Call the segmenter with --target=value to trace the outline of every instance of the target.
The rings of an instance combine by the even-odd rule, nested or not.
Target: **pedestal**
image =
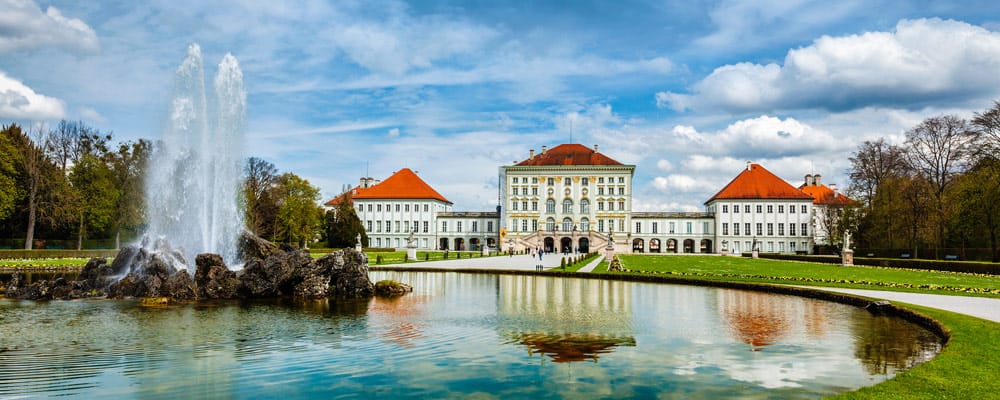
[[[416,248],[412,247],[408,247],[406,251],[407,257],[408,260],[412,261],[416,261],[417,259],[417,255]]]
[[[849,249],[842,251],[842,265],[845,266],[853,266],[854,251]]]
[[[489,247],[487,246],[480,246],[482,247],[481,251],[481,255],[485,257],[485,256],[489,256]]]
[[[752,252],[752,258],[756,259],[759,258],[759,251],[755,249]]]
[[[721,254],[722,256],[726,256],[728,255],[728,251],[727,249],[723,249],[722,251],[721,249]]]

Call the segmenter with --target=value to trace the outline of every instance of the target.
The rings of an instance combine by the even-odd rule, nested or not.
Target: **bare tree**
[[[934,222],[936,226],[936,241],[939,248],[945,246],[948,205],[946,201],[946,193],[958,175],[970,165],[977,136],[966,120],[952,115],[946,115],[928,119],[906,132],[908,151],[907,162],[910,168],[921,176],[927,183],[934,202]]]
[[[244,197],[246,208],[246,224],[251,231],[258,235],[263,235],[265,228],[271,226],[269,219],[274,219],[273,214],[270,218],[266,215],[271,208],[268,199],[270,193],[278,181],[277,169],[271,162],[255,157],[250,157],[244,168],[245,179],[244,188]]]
[[[871,207],[879,187],[886,178],[898,175],[904,166],[905,150],[897,146],[889,144],[881,137],[876,141],[865,141],[850,159],[852,166],[850,174],[851,184],[851,191],[863,195],[866,206]]]
[[[982,146],[977,154],[981,158],[989,158],[996,159],[1000,158],[1000,100],[994,102],[993,107],[981,113],[977,112],[972,120],[972,124],[974,128],[980,136]]]

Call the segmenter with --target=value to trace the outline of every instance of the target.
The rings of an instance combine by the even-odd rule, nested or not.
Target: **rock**
[[[293,294],[295,297],[308,298],[320,298],[327,297],[329,292],[329,276],[314,274],[306,277],[298,284],[294,287]]]
[[[108,296],[113,298],[134,297],[154,297],[161,296],[166,283],[178,270],[173,266],[176,261],[175,254],[165,253],[149,253],[141,249],[129,267],[130,271],[121,279],[111,284],[108,290]],[[112,270],[118,270],[113,263]],[[184,297],[185,294],[178,294]],[[169,295],[165,297],[173,297]]]
[[[222,257],[216,254],[201,254],[196,257],[196,270],[194,282],[197,288],[197,297],[201,299],[230,299],[238,297],[241,282],[236,272],[228,269],[224,263]]]
[[[316,264],[322,269],[328,269],[330,278],[329,289],[329,297],[350,298],[369,297],[374,294],[374,287],[368,275],[369,270],[364,253],[351,249],[344,249],[316,260]]]
[[[167,279],[165,284],[161,289],[159,295],[162,297],[168,297],[177,300],[185,301],[196,300],[197,296],[191,276],[186,270],[178,270]]]
[[[237,255],[240,259],[246,262],[253,260],[263,260],[268,258],[277,248],[275,244],[259,237],[248,230],[244,230],[241,234],[238,242]]]
[[[383,280],[375,283],[375,295],[386,297],[394,297],[403,295],[412,292],[412,286],[392,280]]]
[[[8,283],[5,289],[5,296],[13,298],[16,298],[22,285],[23,278],[19,272],[14,272],[11,277],[11,279]]]
[[[308,276],[314,274],[315,265],[308,252],[295,249],[278,249],[264,260],[249,260],[244,267],[244,272],[240,279],[243,285],[242,293],[248,297],[264,297],[289,296],[294,294],[296,286]]]

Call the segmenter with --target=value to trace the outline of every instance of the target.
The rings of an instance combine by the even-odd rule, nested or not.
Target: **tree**
[[[851,164],[849,193],[863,202],[865,209],[857,211],[852,217],[857,227],[859,245],[892,248],[896,237],[896,229],[892,226],[899,221],[894,217],[898,212],[898,195],[888,182],[901,176],[905,167],[905,150],[897,146],[888,144],[884,139],[864,142],[850,158]]]
[[[1000,158],[1000,100],[994,102],[993,107],[981,113],[976,113],[972,121],[972,125],[979,135],[982,140],[982,145],[978,154],[980,158],[986,157],[991,158]]]
[[[938,248],[944,247],[946,238],[947,215],[950,206],[946,193],[956,178],[971,162],[977,136],[965,120],[953,115],[947,115],[928,119],[906,132],[908,151],[907,161],[910,168],[921,176],[928,186],[934,202],[935,241]]]
[[[277,207],[274,201],[274,190],[278,180],[277,168],[271,163],[259,158],[252,157],[247,160],[244,170],[245,177],[243,195],[245,203],[245,218],[248,229],[258,236],[267,237],[271,234],[273,223],[268,222],[275,220]]]
[[[336,248],[353,247],[356,243],[358,234],[361,234],[361,243],[367,247],[368,239],[366,232],[360,220],[357,216],[352,198],[346,194],[341,197],[339,202],[334,209],[327,212],[326,221],[326,227],[327,245],[331,248]]]
[[[147,140],[141,139],[136,142],[127,142],[119,144],[118,151],[109,154],[113,183],[118,195],[115,204],[111,223],[115,234],[115,247],[120,248],[121,234],[123,230],[130,231],[138,230],[144,222],[145,194],[145,175],[152,149],[152,144]]]
[[[94,230],[104,230],[111,224],[115,214],[115,209],[120,193],[115,186],[113,172],[109,166],[95,155],[84,154],[70,170],[69,180],[73,187],[76,196],[78,232],[77,250],[82,249],[82,243],[88,232],[88,228]]]
[[[4,220],[12,214],[16,205],[20,200],[23,195],[23,191],[17,185],[18,172],[16,166],[21,163],[22,156],[17,150],[9,135],[5,133],[0,135],[0,220]],[[4,131],[16,129],[20,129],[15,125],[2,127]]]
[[[285,242],[296,243],[302,248],[314,237],[321,227],[322,217],[322,210],[317,204],[320,198],[320,190],[310,184],[307,180],[303,179],[292,173],[285,173],[279,177],[278,226]]]

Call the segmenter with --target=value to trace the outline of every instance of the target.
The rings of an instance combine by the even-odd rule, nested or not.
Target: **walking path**
[[[901,302],[945,310],[993,321],[1000,322],[1000,299],[994,298],[958,296],[947,295],[856,289],[823,287],[797,286],[813,289],[854,295],[897,302]],[[421,262],[407,265],[416,267],[450,269],[491,269],[499,271],[510,270],[535,270],[540,263],[544,269],[559,268],[561,255],[557,254],[546,254],[540,262],[536,256],[524,255],[504,256]],[[578,271],[580,272],[591,272],[604,257],[600,255]]]

